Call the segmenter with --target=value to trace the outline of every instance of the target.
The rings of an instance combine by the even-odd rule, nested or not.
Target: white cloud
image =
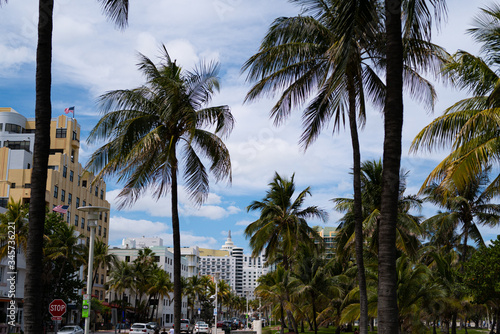
[[[245,226],[245,227],[252,223],[252,221],[244,220],[242,220],[235,223],[236,226]]]

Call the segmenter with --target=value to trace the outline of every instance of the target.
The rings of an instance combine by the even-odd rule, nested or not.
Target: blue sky
[[[97,1],[55,0],[55,16],[53,50],[53,84],[52,93],[53,117],[62,114],[65,107],[75,106],[75,116],[82,127],[82,138],[86,137],[99,118],[95,105],[96,97],[110,90],[131,88],[141,85],[142,79],[136,67],[138,51],[154,60],[159,54],[159,46],[164,43],[172,57],[188,71],[201,60],[218,60],[221,64],[221,92],[215,96],[213,103],[230,105],[237,125],[226,143],[231,153],[233,168],[233,185],[211,183],[211,195],[202,207],[194,207],[180,187],[181,241],[183,246],[195,245],[218,249],[224,242],[230,229],[235,244],[249,250],[243,231],[247,224],[256,219],[258,213],[246,213],[250,201],[262,199],[275,171],[288,177],[294,173],[298,191],[311,186],[312,197],[308,199],[307,205],[318,205],[330,213],[330,219],[324,226],[335,226],[340,214],[333,212],[332,197],[351,197],[351,179],[349,173],[352,161],[349,135],[346,130],[332,136],[331,128],[325,130],[305,154],[297,144],[301,129],[300,110],[296,111],[284,126],[275,128],[267,115],[274,100],[269,99],[243,105],[242,101],[249,87],[240,71],[242,63],[255,53],[270,23],[277,17],[296,15],[301,9],[283,0],[253,0],[131,1],[129,27],[122,31],[117,30],[102,15]],[[34,117],[34,82],[37,10],[37,0],[12,0],[0,9],[0,106],[13,108],[27,117]],[[127,210],[118,211],[114,208],[115,198],[121,186],[108,179],[106,196],[112,205],[110,235],[110,245],[119,245],[124,237],[161,236],[167,245],[171,245],[170,198],[162,198],[158,202],[147,195]],[[402,166],[409,171],[408,193],[416,193],[425,177],[445,153],[408,155],[408,148],[415,134],[452,103],[464,97],[464,93],[437,84],[439,99],[434,114],[406,99]],[[465,33],[478,9],[491,2],[454,0],[449,2],[448,18],[435,33],[433,40],[451,52],[461,49],[477,53],[478,48]],[[366,128],[361,133],[362,160],[378,159],[382,156],[383,124],[380,112],[370,107]],[[82,165],[96,147],[82,141],[81,159]],[[485,239],[494,238],[500,229],[482,229]],[[426,207],[422,215],[431,214],[435,209]],[[312,220],[311,225],[324,224]]]

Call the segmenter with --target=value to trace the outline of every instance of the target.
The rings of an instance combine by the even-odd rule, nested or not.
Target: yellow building
[[[87,224],[87,213],[76,210],[78,207],[91,206],[111,207],[105,197],[106,191],[106,185],[102,180],[92,185],[93,175],[84,171],[79,161],[80,137],[80,126],[75,119],[61,115],[51,120],[51,149],[49,159],[45,200],[47,206],[51,209],[58,205],[69,205],[67,213],[63,215],[68,224],[73,224],[78,232],[87,237],[85,242],[89,242],[90,230]],[[35,120],[26,118],[11,108],[0,108],[0,207],[5,207],[10,197],[17,201],[21,199],[23,203],[30,203],[31,171],[33,156]],[[106,211],[99,218],[95,236],[107,245],[109,230],[109,217]],[[97,280],[94,284],[93,295],[103,301],[104,298],[105,268],[99,268]]]

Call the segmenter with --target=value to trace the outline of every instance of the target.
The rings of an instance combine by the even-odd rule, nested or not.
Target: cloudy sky
[[[138,51],[156,61],[161,43],[166,46],[172,58],[188,71],[201,60],[218,60],[221,65],[221,91],[213,100],[213,105],[226,104],[230,106],[236,120],[236,126],[226,143],[230,151],[233,167],[233,184],[211,184],[211,195],[202,207],[193,206],[181,186],[180,191],[181,241],[183,246],[195,245],[218,249],[224,242],[230,229],[235,244],[250,251],[242,230],[256,218],[258,213],[247,213],[246,208],[252,201],[262,199],[275,172],[288,177],[294,173],[298,191],[310,186],[312,195],[306,205],[318,205],[330,213],[328,223],[310,221],[311,225],[335,226],[340,215],[333,211],[332,198],[352,196],[350,170],[352,157],[348,130],[332,135],[331,128],[326,129],[306,153],[297,144],[301,130],[299,109],[281,128],[274,127],[268,115],[273,99],[265,99],[249,104],[241,103],[250,86],[240,71],[242,64],[255,53],[271,22],[277,17],[297,15],[301,9],[283,0],[243,0],[131,1],[128,28],[122,31],[116,29],[102,14],[97,1],[55,0],[53,51],[53,83],[52,94],[53,116],[61,115],[65,107],[75,106],[75,116],[82,128],[82,139],[86,137],[99,118],[95,103],[96,97],[110,90],[139,87],[143,79],[136,67]],[[37,0],[11,0],[0,9],[0,106],[13,108],[27,117],[34,117],[34,82],[37,10]],[[112,205],[110,235],[110,245],[119,245],[124,237],[161,236],[167,246],[171,244],[170,210],[169,197],[156,201],[147,195],[127,210],[114,210],[115,199],[121,186],[108,179],[108,199]],[[452,103],[464,97],[464,93],[438,84],[439,100],[433,114],[408,99],[405,103],[403,167],[410,171],[407,193],[416,193],[422,182],[444,153],[408,155],[408,148],[415,134]],[[448,18],[434,34],[434,41],[451,53],[461,48],[476,53],[479,48],[465,33],[478,9],[491,3],[484,1],[448,0]],[[383,126],[380,111],[370,108],[367,123],[361,134],[362,160],[378,159],[382,156]],[[83,165],[96,147],[82,141],[81,161]],[[494,238],[500,229],[483,230],[485,239]],[[425,208],[423,215],[433,213],[433,208]]]

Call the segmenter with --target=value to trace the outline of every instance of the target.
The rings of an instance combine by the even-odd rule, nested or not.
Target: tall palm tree
[[[134,278],[134,272],[132,266],[128,263],[124,261],[118,261],[113,264],[110,270],[110,279],[108,282],[110,289],[121,295],[121,302],[122,310],[125,311],[126,305],[124,295],[125,291],[133,288]]]
[[[260,218],[247,226],[244,233],[249,238],[253,256],[257,256],[265,249],[266,263],[281,263],[286,271],[291,269],[293,258],[300,244],[304,244],[311,248],[317,247],[316,242],[321,242],[322,240],[312,227],[308,225],[306,219],[311,218],[318,218],[326,222],[327,213],[316,206],[310,206],[304,209],[302,207],[307,195],[311,195],[309,187],[299,193],[294,201],[293,197],[295,192],[294,174],[290,179],[282,177],[276,172],[273,181],[269,184],[270,188],[262,201],[254,201],[247,207],[247,211],[260,210]],[[287,315],[297,333],[297,329],[291,311],[287,309]]]
[[[382,195],[379,240],[379,265],[378,330],[385,334],[396,334],[400,331],[398,327],[397,282],[396,261],[397,257],[396,248],[396,225],[398,213],[399,179],[401,156],[403,117],[403,75],[404,63],[418,64],[421,53],[416,51],[424,47],[423,43],[415,43],[410,50],[405,52],[403,42],[403,36],[414,36],[416,41],[430,41],[431,27],[433,17],[425,1],[405,0],[384,0],[385,10],[386,52],[386,93],[384,107],[384,130]],[[434,8],[434,12],[437,17],[445,11],[445,0],[428,1]]]
[[[43,271],[43,244],[45,213],[45,199],[48,161],[50,149],[51,93],[52,33],[53,29],[53,18],[54,0],[39,0],[38,21],[38,35],[36,57],[36,90],[35,113],[35,134],[32,170],[31,177],[31,189],[29,215],[29,227],[28,245],[26,254],[27,264],[27,271],[25,285],[25,300],[24,304],[25,324],[25,330],[27,334],[37,333],[41,334],[44,328],[39,325],[43,322],[42,295],[42,287],[40,277]],[[119,28],[123,28],[127,25],[129,0],[97,0],[102,6],[104,14],[116,24]],[[0,0],[0,6],[8,1]]]
[[[353,183],[355,204],[354,211],[356,226],[356,260],[360,269],[358,278],[361,288],[361,300],[364,315],[361,320],[361,334],[367,334],[366,289],[362,249],[361,191],[359,173],[361,156],[358,135],[357,116],[363,126],[365,119],[365,90],[375,103],[380,105],[383,100],[384,85],[366,59],[374,55],[376,45],[374,38],[381,29],[381,19],[377,7],[372,0],[355,1],[291,0],[291,2],[301,5],[304,13],[310,15],[276,19],[262,43],[259,52],[253,56],[244,64],[243,69],[249,71],[248,79],[257,82],[247,95],[246,100],[253,100],[262,95],[280,90],[284,93],[270,112],[276,124],[280,124],[291,112],[291,108],[305,104],[311,95],[316,94],[303,111],[304,131],[300,140],[306,150],[315,140],[326,125],[333,119],[333,131],[338,131],[345,123],[346,113],[348,117],[353,151]]]
[[[183,71],[170,57],[164,45],[162,51],[162,63],[157,66],[148,58],[141,54],[139,68],[146,78],[146,83],[138,88],[112,91],[100,96],[100,108],[103,115],[101,119],[89,135],[88,142],[104,139],[109,141],[91,156],[87,166],[92,172],[98,172],[97,178],[118,175],[118,180],[126,183],[119,196],[122,200],[120,207],[131,205],[148,189],[153,188],[155,197],[159,199],[171,190],[172,223],[174,254],[174,327],[177,334],[180,328],[181,308],[181,271],[180,234],[178,204],[178,173],[183,172],[186,182],[185,186],[193,201],[200,205],[207,198],[209,190],[208,170],[215,176],[215,180],[231,180],[231,165],[228,151],[219,135],[226,136],[232,131],[234,120],[227,105],[206,107],[214,93],[219,90],[219,82],[217,76],[219,68],[217,63],[201,63],[193,72]],[[204,129],[213,126],[214,133]]]

